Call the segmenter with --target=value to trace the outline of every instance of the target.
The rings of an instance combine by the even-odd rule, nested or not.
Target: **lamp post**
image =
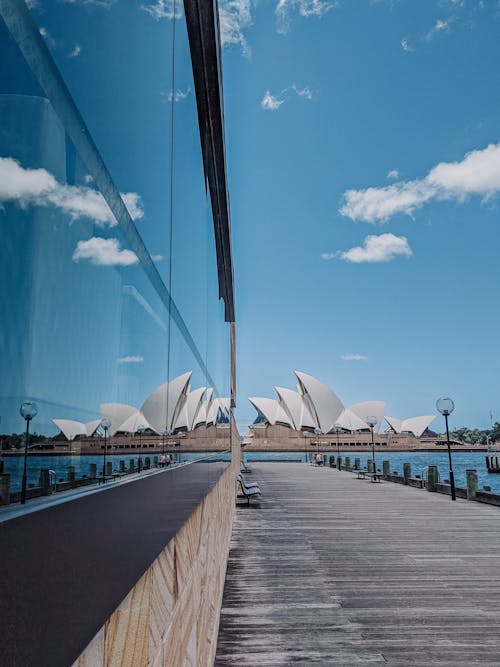
[[[144,433],[145,429],[144,425],[139,425],[136,430],[137,433],[139,433],[139,442],[140,446],[139,448],[138,469],[139,474],[142,470],[142,434]]]
[[[370,427],[371,437],[372,450],[373,472],[377,473],[375,456],[374,433],[374,428],[377,423],[377,418],[374,416],[368,416],[365,420],[369,427]]]
[[[317,448],[316,461],[318,464],[319,445],[319,436],[320,436],[322,432],[320,428],[316,427],[314,430],[316,437],[316,446]]]
[[[339,442],[339,433],[343,430],[341,424],[337,422],[337,423],[334,424],[334,432],[336,433],[337,447],[337,453],[338,457],[340,455]]]
[[[106,470],[107,448],[107,433],[111,425],[110,419],[104,417],[101,421],[100,425],[104,432],[104,444],[103,467],[103,483],[106,483]]]
[[[26,423],[25,445],[24,454],[24,459],[21,496],[21,504],[25,504],[26,500],[27,476],[27,464],[29,444],[29,425],[31,420],[37,415],[38,409],[36,403],[29,401],[24,401],[20,407],[20,415],[25,419]]]
[[[305,459],[305,463],[307,463],[307,437],[308,433],[305,431],[303,431],[304,441],[304,447]]]
[[[442,397],[437,400],[436,405],[437,410],[445,417],[447,441],[449,464],[449,472],[451,491],[451,497],[452,501],[456,501],[456,495],[455,484],[451,453],[448,422],[448,416],[454,411],[454,403],[452,399],[448,397]]]

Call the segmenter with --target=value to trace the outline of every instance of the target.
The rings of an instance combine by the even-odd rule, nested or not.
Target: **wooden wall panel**
[[[210,667],[214,662],[221,604],[235,504],[235,477],[239,469],[239,444],[234,446],[233,461],[210,492],[141,578],[87,647],[72,667]]]

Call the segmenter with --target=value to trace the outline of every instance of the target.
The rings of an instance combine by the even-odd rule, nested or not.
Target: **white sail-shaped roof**
[[[395,433],[400,433],[402,432],[402,428],[403,420],[397,418],[386,416],[385,415],[385,419],[389,425]]]
[[[343,411],[344,407],[341,401],[329,387],[315,378],[307,374],[295,370],[295,374],[300,384],[303,395],[308,399],[307,403],[317,421],[319,427],[323,433],[327,433],[332,430],[335,423]]]
[[[192,430],[193,426],[193,422],[199,410],[200,404],[202,402],[203,396],[206,390],[206,387],[201,387],[188,394],[184,403],[178,415],[174,425],[174,429],[185,428],[188,430]]]
[[[274,425],[276,421],[276,417],[279,405],[278,400],[262,397],[252,397],[248,399],[260,414],[262,414],[269,424]]]
[[[281,404],[295,429],[300,430],[301,426],[303,401],[301,395],[294,391],[283,387],[275,387],[275,390],[280,398]]]
[[[285,424],[289,426],[293,426],[291,421],[289,417],[285,411],[280,403],[278,401],[278,405],[276,413],[276,423],[280,423]]]
[[[206,401],[202,401],[199,406],[198,412],[197,412],[193,421],[193,429],[197,426],[206,422]]]
[[[409,418],[404,420],[402,426],[402,432],[412,432],[416,437],[420,437],[426,429],[432,422],[437,417],[433,416],[416,416],[418,417]]]
[[[348,408],[346,408],[339,417],[336,423],[337,423],[344,429],[350,431],[364,430],[368,428],[368,425],[354,412]]]
[[[366,418],[369,416],[376,416],[377,422],[374,428],[374,433],[379,433],[384,417],[386,406],[386,401],[365,401],[350,405],[348,409],[356,414],[365,424],[364,429],[369,428],[368,424],[366,424]]]
[[[78,421],[73,420],[59,419],[52,419],[53,423],[56,425],[69,441],[71,441],[78,435],[82,435],[86,436],[87,432],[85,424]]]
[[[434,416],[420,416],[404,419],[403,420],[391,417],[385,417],[387,422],[396,433],[403,433],[408,432],[412,433],[419,438],[436,417]]]
[[[96,419],[98,420],[93,420],[84,424],[87,437],[91,437],[93,435],[101,423],[101,419]]]
[[[102,416],[110,420],[110,427],[108,431],[108,436],[113,437],[119,428],[129,417],[137,412],[137,408],[128,404],[120,403],[104,403],[100,405],[100,411]]]
[[[191,371],[175,378],[169,382],[163,384],[152,392],[144,402],[141,408],[142,413],[151,427],[155,432],[160,433],[164,430],[172,430],[174,422],[184,401],[188,390],[188,385],[192,373]]]
[[[206,420],[207,424],[213,424],[216,422],[219,408],[219,398],[213,398],[207,410],[207,415]]]
[[[287,388],[279,387],[274,387],[280,399],[280,402],[288,417],[292,426],[297,430],[304,428],[314,428],[317,426],[305,403],[301,394]]]
[[[136,433],[139,428],[142,427],[145,429],[149,429],[154,430],[150,425],[146,419],[142,412],[136,409],[134,413],[127,418],[120,426],[117,430],[118,432],[127,433]]]

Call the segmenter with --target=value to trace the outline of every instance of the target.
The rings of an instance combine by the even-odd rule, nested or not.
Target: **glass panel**
[[[48,3],[32,8],[35,24],[20,3],[11,3],[21,19],[6,26],[0,18],[0,60],[11,65],[0,72],[0,224],[3,241],[0,251],[1,300],[0,379],[0,409],[1,465],[10,478],[11,502],[19,501],[23,471],[24,429],[28,424],[31,436],[27,470],[27,498],[97,482],[119,482],[125,474],[229,449],[228,407],[229,385],[229,331],[219,298],[211,209],[207,203],[191,65],[184,18],[157,20],[136,3]],[[18,412],[22,401],[35,401],[39,413],[27,423]],[[25,44],[23,54],[16,43]]]

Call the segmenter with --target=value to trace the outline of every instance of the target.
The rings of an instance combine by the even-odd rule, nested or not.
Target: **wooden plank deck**
[[[295,463],[253,463],[248,480],[260,482],[263,496],[259,507],[237,507],[223,600],[216,660],[216,666],[341,665],[461,666],[500,666],[500,508],[459,500],[454,503],[448,497],[390,483],[375,484],[367,480],[358,480],[350,473]]]

